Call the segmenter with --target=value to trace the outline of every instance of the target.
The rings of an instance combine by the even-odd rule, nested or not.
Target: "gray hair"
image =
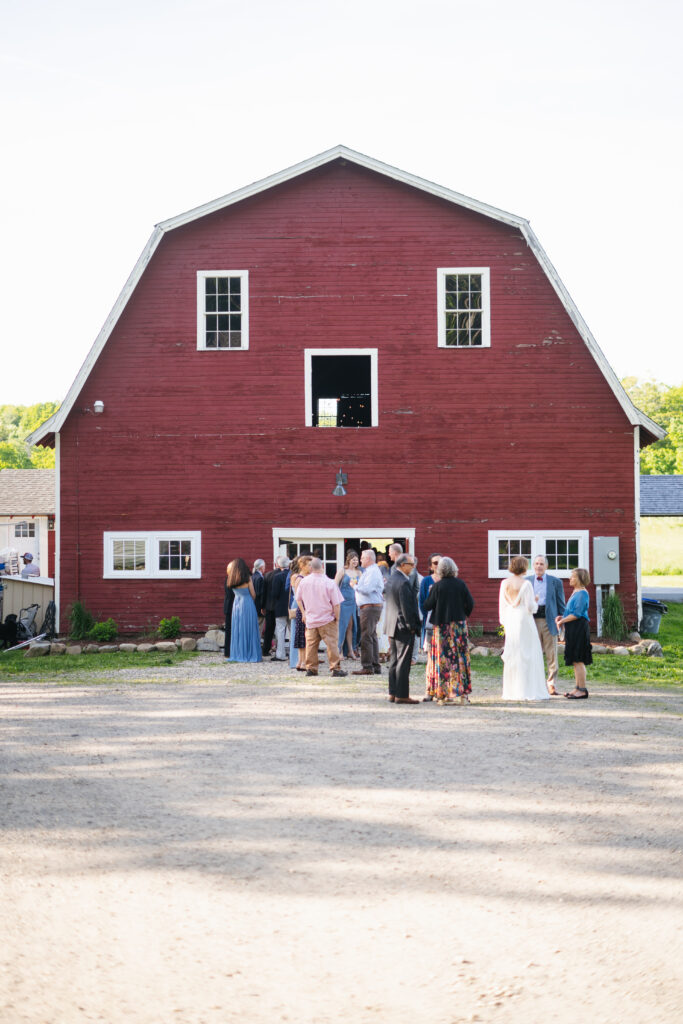
[[[399,555],[403,553],[403,549],[401,544],[394,542],[389,547],[389,552],[397,552]]]
[[[416,559],[408,553],[402,554],[396,559],[395,563],[396,567],[399,567],[407,562],[410,562],[416,564]]]
[[[546,555],[540,553],[533,556],[533,560],[532,562],[539,558],[543,560],[547,568],[549,565],[549,561]]]
[[[252,572],[261,571],[265,568],[265,562],[262,558],[258,558],[254,561],[253,568]]]
[[[456,577],[459,571],[456,563],[449,557],[445,556],[440,559],[437,568],[437,573],[441,579],[442,578]]]
[[[279,555],[275,560],[276,565],[280,568],[285,569],[289,567],[290,563],[289,558],[285,555]]]
[[[310,564],[310,568],[312,572],[319,572],[323,570],[323,563],[321,559],[317,557],[312,557]]]
[[[376,562],[376,555],[375,551],[371,548],[367,548],[360,554],[367,554],[370,558],[370,562]]]

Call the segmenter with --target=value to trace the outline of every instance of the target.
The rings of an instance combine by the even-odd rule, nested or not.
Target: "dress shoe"
[[[336,669],[331,672],[332,677],[346,677],[348,673],[345,671],[341,669]]]
[[[391,702],[395,702],[396,699],[394,695],[389,695],[388,697],[388,701]]]
[[[395,697],[395,703],[400,704],[417,704],[422,703],[418,700],[410,697],[405,698],[401,698]]]
[[[382,671],[381,668],[377,667],[373,669],[373,673],[376,675],[382,675]]]
[[[317,677],[318,673],[314,671],[310,670],[306,670],[306,676],[309,677]]]
[[[371,669],[360,669],[352,671],[351,675],[361,676],[359,675],[366,676],[370,676],[374,675],[374,671]]]

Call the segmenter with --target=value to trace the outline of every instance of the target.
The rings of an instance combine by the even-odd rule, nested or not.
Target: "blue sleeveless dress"
[[[234,600],[232,611],[231,626],[230,661],[235,662],[262,662],[262,655],[258,623],[258,617],[255,603],[247,587],[233,588]]]

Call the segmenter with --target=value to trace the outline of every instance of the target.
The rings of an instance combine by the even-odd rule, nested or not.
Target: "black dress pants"
[[[275,631],[275,624],[276,616],[274,610],[270,611],[266,610],[265,615],[265,625],[262,644],[262,654],[267,657],[270,655],[272,643]]]
[[[409,632],[396,635],[389,638],[390,647],[389,658],[388,679],[389,695],[398,698],[409,698],[409,677],[410,673],[414,640],[414,635]]]

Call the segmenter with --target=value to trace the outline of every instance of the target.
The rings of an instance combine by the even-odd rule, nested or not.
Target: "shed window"
[[[34,538],[36,534],[35,531],[35,523],[23,521],[15,524],[14,533],[15,538]]]
[[[489,268],[440,268],[437,272],[438,304],[438,343],[439,347],[462,348],[477,348],[490,347],[490,319]]]
[[[232,349],[248,349],[248,271],[198,271],[197,276],[197,332],[197,348],[205,350]]]
[[[331,428],[368,427],[376,426],[378,422],[377,401],[377,350],[332,350],[318,349],[305,351],[306,401],[306,425]]]

